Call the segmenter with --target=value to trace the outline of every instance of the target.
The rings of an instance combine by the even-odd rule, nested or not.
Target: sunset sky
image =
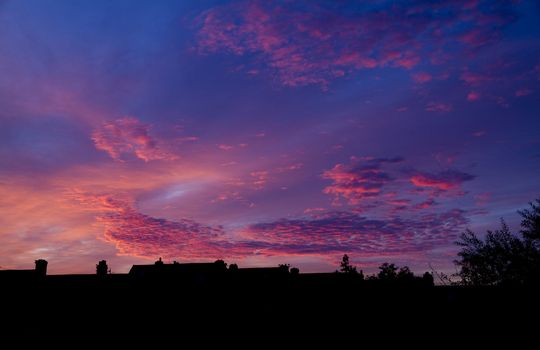
[[[48,259],[50,273],[94,273],[97,260],[106,259],[113,272],[127,272],[132,264],[151,263],[159,257],[182,262],[225,260],[243,267],[289,263],[304,272],[335,271],[344,252],[367,274],[386,261],[409,266],[418,273],[433,269],[453,273],[457,236],[468,228],[480,233],[497,228],[501,216],[517,231],[520,218],[515,212],[540,196],[540,8],[539,1],[455,0],[427,1],[158,1],[0,0],[0,268],[33,268],[34,259]]]

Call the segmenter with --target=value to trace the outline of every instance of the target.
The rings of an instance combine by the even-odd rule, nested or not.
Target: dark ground
[[[92,276],[49,276],[45,279],[1,285],[2,323],[0,330],[2,337],[20,335],[22,340],[56,337],[60,339],[66,334],[82,339],[95,339],[105,335],[128,340],[154,338],[159,339],[196,337],[199,342],[220,340],[225,341],[256,334],[265,342],[283,338],[312,337],[365,337],[377,334],[385,341],[392,341],[394,336],[401,333],[416,337],[434,336],[440,340],[465,334],[478,336],[487,328],[492,340],[505,335],[512,329],[519,329],[531,335],[538,332],[538,309],[539,294],[537,289],[484,287],[480,288],[444,286],[407,285],[361,282],[339,274],[302,275],[279,281],[201,281],[189,284],[164,280],[134,281],[126,275]]]

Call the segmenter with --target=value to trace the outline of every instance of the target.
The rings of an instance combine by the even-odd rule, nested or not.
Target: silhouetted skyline
[[[452,275],[458,247],[454,243],[467,228],[479,233],[498,228],[501,216],[516,233],[521,218],[515,213],[538,195],[540,132],[540,7],[537,1],[372,1],[350,2],[316,1],[72,1],[0,0],[0,269],[33,269],[33,260],[46,259],[48,273],[127,273],[132,265],[152,264],[157,257],[182,263],[223,260],[241,267],[277,266],[284,262],[305,272],[333,272],[345,254],[364,275],[374,274],[385,261],[420,274],[432,268]]]

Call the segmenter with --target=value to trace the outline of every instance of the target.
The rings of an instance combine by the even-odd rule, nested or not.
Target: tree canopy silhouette
[[[379,280],[392,280],[396,279],[398,267],[395,264],[391,263],[383,263],[383,264],[379,266],[379,270],[380,270],[377,276]]]
[[[536,199],[536,204],[533,202],[529,203],[531,210],[526,209],[518,212],[522,217],[521,226],[522,228],[521,233],[525,239],[530,241],[538,248],[540,245],[540,199]]]
[[[413,273],[409,268],[408,266],[404,266],[400,268],[397,274],[397,278],[400,280],[405,281],[409,281],[414,280],[415,277]]]
[[[501,229],[493,231],[488,230],[483,240],[470,230],[462,233],[456,244],[461,247],[456,264],[460,269],[458,275],[461,279],[463,284],[474,285],[522,285],[538,283],[540,279],[540,252],[539,248],[540,234],[540,200],[536,200],[537,205],[530,203],[531,209],[517,212],[522,216],[521,231],[522,238],[512,233],[506,223],[501,219]]]
[[[349,258],[347,254],[345,254],[342,259],[341,263],[340,264],[340,271],[344,273],[351,274],[357,274],[357,271],[356,266],[351,265],[349,261]]]

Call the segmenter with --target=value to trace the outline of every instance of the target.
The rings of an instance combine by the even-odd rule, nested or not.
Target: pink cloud
[[[77,198],[82,205],[97,213],[96,219],[99,226],[103,227],[103,240],[115,245],[119,255],[146,258],[162,257],[169,260],[181,258],[193,261],[236,258],[241,259],[255,254],[260,256],[285,255],[289,256],[322,255],[338,252],[361,252],[365,254],[399,254],[421,251],[452,242],[467,222],[463,211],[456,209],[441,213],[422,214],[406,219],[396,217],[388,218],[367,218],[354,213],[342,212],[325,212],[323,208],[312,208],[308,217],[279,220],[252,224],[240,229],[236,238],[232,240],[223,227],[203,224],[191,219],[182,219],[170,220],[157,218],[138,212],[130,200],[117,198],[110,195],[94,195],[86,193],[78,193]]]
[[[442,112],[446,113],[452,111],[452,105],[450,104],[439,102],[430,102],[426,105],[425,110],[431,112]]]
[[[149,135],[149,126],[132,117],[125,117],[111,122],[104,123],[98,128],[93,131],[91,137],[97,149],[107,152],[114,160],[121,160],[121,154],[132,154],[136,157],[145,161],[156,160],[173,160],[179,158],[171,153],[162,149],[157,141]]]
[[[251,177],[255,179],[251,182],[255,188],[260,189],[264,187],[268,181],[269,176],[269,172],[267,171],[256,171],[250,173]]]
[[[412,68],[420,63],[421,59],[419,55],[415,53],[409,52],[406,53],[406,54],[401,57],[400,57],[393,62],[392,65],[396,67],[401,67],[407,69],[412,69]]]
[[[477,101],[480,97],[480,95],[479,93],[475,91],[470,91],[467,96],[467,100],[471,102]]]
[[[426,83],[432,80],[432,75],[426,72],[418,72],[413,74],[412,75],[412,79],[417,83],[421,83],[419,84]]]
[[[416,209],[420,209],[420,210],[432,208],[433,206],[437,204],[434,199],[431,198],[427,200],[417,204],[414,208]]]
[[[211,203],[216,203],[226,201],[237,201],[246,202],[246,199],[241,195],[239,191],[226,191],[228,192],[221,193],[211,200]]]
[[[463,182],[474,180],[475,176],[469,174],[454,170],[445,170],[447,171],[440,172],[436,174],[424,173],[418,173],[412,176],[410,180],[412,184],[418,187],[424,187],[433,188],[438,190],[445,191],[456,188],[459,188]]]
[[[396,158],[388,159],[378,158],[358,159],[354,158],[350,164],[337,164],[330,170],[324,171],[321,178],[330,180],[334,183],[324,188],[323,192],[327,194],[332,194],[338,199],[341,197],[345,198],[350,204],[358,204],[364,199],[378,196],[384,186],[393,180],[386,172],[381,169],[381,166],[386,163],[394,163],[401,162],[402,158]]]

